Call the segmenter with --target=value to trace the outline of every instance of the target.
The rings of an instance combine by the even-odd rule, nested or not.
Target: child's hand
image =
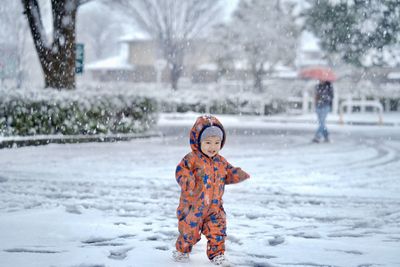
[[[250,178],[250,175],[244,171],[240,168],[236,168],[229,164],[228,167],[227,171],[226,184],[233,184],[238,183]]]

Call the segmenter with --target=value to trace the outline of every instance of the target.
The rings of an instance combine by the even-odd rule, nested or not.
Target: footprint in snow
[[[118,236],[118,238],[126,239],[135,237],[137,235],[135,234],[126,234]]]
[[[163,239],[159,236],[157,235],[153,235],[146,238],[147,241],[154,241],[161,240]]]
[[[228,240],[233,243],[235,243],[239,245],[242,245],[243,243],[241,240],[233,235],[229,235],[227,238],[227,240]]]
[[[124,225],[122,226],[126,226],[129,225],[125,222],[115,222],[114,225],[119,226]]]
[[[169,247],[165,245],[166,246],[159,246],[155,247],[155,249],[164,251],[168,251],[169,249]]]
[[[92,244],[105,242],[113,240],[112,238],[108,238],[96,237],[92,237],[94,238],[90,238],[84,241],[82,241],[82,243],[87,244]]]
[[[18,248],[13,248],[11,249],[7,249],[3,250],[6,252],[13,253],[34,253],[47,254],[62,253],[63,251],[46,250],[40,249],[36,249]]]
[[[270,246],[274,246],[279,245],[285,242],[285,241],[284,237],[280,236],[274,236],[273,238],[269,239],[268,238],[268,242]]]
[[[363,255],[364,253],[357,250],[347,250],[331,249],[326,249],[326,251],[333,251],[340,252],[348,254],[359,255]]]
[[[82,214],[81,208],[75,205],[69,205],[67,206],[66,207],[66,212],[74,214],[78,214],[78,215]]]
[[[259,218],[260,216],[256,214],[246,214],[246,217],[251,220],[254,220]]]
[[[262,259],[270,259],[277,258],[276,256],[266,255],[252,254],[248,254],[248,256]]]
[[[273,265],[266,263],[260,262],[250,261],[246,261],[245,264],[246,266],[259,267],[273,267]]]
[[[133,249],[133,247],[130,247],[126,248],[115,250],[110,251],[110,256],[109,254],[108,258],[118,260],[122,260],[126,258],[127,256],[127,252]]]
[[[341,232],[343,233],[337,233],[329,234],[328,237],[338,238],[347,237],[351,237],[356,238],[368,236],[368,235],[363,234],[351,233]]]
[[[81,242],[87,245],[94,246],[99,246],[97,247],[104,246],[121,246],[125,245],[125,243],[117,242],[110,242],[114,239],[112,238],[107,238],[97,237],[95,238],[91,238]]]
[[[394,236],[388,236],[387,238],[382,241],[386,242],[400,242],[400,237]]]
[[[298,237],[300,237],[308,239],[320,239],[321,237],[321,235],[315,232],[301,232],[293,234],[293,236]]]

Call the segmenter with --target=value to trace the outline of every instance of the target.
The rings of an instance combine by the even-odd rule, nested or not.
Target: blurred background
[[[38,91],[44,88],[55,88],[60,90],[97,91],[144,95],[156,100],[160,112],[183,112],[188,111],[217,113],[265,115],[278,114],[308,114],[313,112],[313,89],[319,77],[302,77],[302,71],[310,67],[327,68],[335,73],[334,83],[335,97],[332,109],[333,114],[345,113],[397,113],[400,109],[400,79],[399,14],[400,4],[396,1],[310,1],[304,0],[244,1],[230,0],[208,1],[150,1],[65,0],[54,3],[44,0],[6,1],[0,8],[0,86],[3,93],[23,89]]]

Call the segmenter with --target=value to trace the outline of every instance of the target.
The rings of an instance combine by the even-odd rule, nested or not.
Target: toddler
[[[223,206],[222,198],[226,184],[231,184],[238,183],[249,178],[248,174],[239,168],[233,167],[225,158],[218,154],[224,145],[226,139],[226,135],[223,126],[215,116],[200,116],[196,121],[190,132],[190,144],[192,151],[185,156],[178,165],[176,169],[176,179],[181,188],[180,202],[177,211],[179,236],[176,242],[176,249],[173,253],[174,260],[180,262],[188,262],[190,253],[193,247],[200,239],[202,233],[207,239],[207,257],[216,265],[230,266],[224,255],[225,250],[226,226],[226,215]]]

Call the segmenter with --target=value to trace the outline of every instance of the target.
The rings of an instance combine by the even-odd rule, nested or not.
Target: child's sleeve
[[[195,187],[195,179],[192,170],[192,159],[193,158],[188,155],[186,155],[181,161],[178,165],[176,169],[176,179],[178,183],[183,191],[190,191],[194,189]]]
[[[249,178],[251,176],[240,168],[232,166],[229,162],[225,162],[227,163],[227,175],[225,183],[228,184],[233,184],[241,182]]]

